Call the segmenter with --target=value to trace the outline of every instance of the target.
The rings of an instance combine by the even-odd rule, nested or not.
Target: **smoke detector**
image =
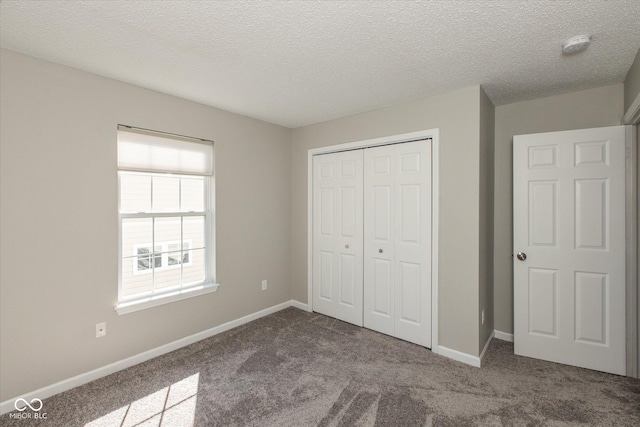
[[[591,41],[591,36],[587,34],[579,35],[578,36],[572,37],[564,41],[562,45],[562,52],[567,55],[575,54],[584,50],[588,47]]]

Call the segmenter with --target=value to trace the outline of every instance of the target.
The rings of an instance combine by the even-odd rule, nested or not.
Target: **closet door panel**
[[[364,150],[364,210],[365,214],[364,245],[364,321],[365,327],[390,335],[394,334],[395,303],[394,278],[395,274],[394,270],[395,206],[396,201],[394,181],[395,171],[394,150],[393,146],[384,146]]]
[[[395,183],[396,188],[395,253],[394,265],[395,269],[395,336],[399,338],[429,347],[431,346],[431,177],[431,157],[430,142],[422,141],[395,145],[396,172]]]
[[[312,273],[313,305],[315,311],[361,326],[363,315],[362,301],[363,297],[363,261],[362,162],[362,150],[314,156],[313,175],[313,269]]]
[[[314,184],[313,191],[313,269],[312,273],[313,281],[313,304],[314,310],[333,317],[337,316],[337,306],[335,302],[335,280],[334,251],[335,229],[334,225],[335,197],[337,178],[337,163],[335,155],[315,156],[313,167]]]
[[[420,141],[365,149],[364,176],[364,325],[374,330],[425,346],[431,347],[431,159],[430,142]]]
[[[391,302],[393,297],[392,288],[392,263],[386,259],[374,258],[372,264],[374,268],[370,271],[372,284],[371,290],[372,304],[372,313],[383,318],[387,322],[392,319],[393,312]],[[389,325],[388,326],[389,330],[392,330]]]
[[[341,275],[340,280],[340,304],[343,306],[352,308],[356,306],[357,302],[356,293],[356,288],[358,288],[358,284],[356,282],[357,267],[354,255],[341,253],[339,257],[339,270]]]
[[[421,315],[420,311],[421,281],[421,268],[420,264],[403,262],[398,262],[398,278],[397,283],[398,291],[398,295],[397,299],[398,305],[397,311],[398,315],[398,321],[402,321],[414,325],[419,325]]]
[[[318,259],[319,269],[319,299],[331,303],[333,300],[333,254],[328,251],[320,251]]]

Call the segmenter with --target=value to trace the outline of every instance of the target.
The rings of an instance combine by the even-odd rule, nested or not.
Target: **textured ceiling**
[[[4,48],[282,125],[296,127],[413,100],[479,83],[496,105],[609,84],[622,82],[640,46],[640,1],[444,1],[398,2],[376,1],[313,2],[235,1],[0,1],[0,44]],[[573,56],[562,56],[560,49],[563,39],[583,33],[593,34],[593,42],[587,51]]]

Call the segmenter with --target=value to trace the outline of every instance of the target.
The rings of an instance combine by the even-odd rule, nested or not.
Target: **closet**
[[[431,346],[431,139],[318,155],[313,156],[312,265],[312,301],[314,311],[427,347]]]

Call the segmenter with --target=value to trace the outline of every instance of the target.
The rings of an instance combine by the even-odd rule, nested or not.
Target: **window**
[[[118,174],[120,254],[118,304],[116,308],[120,314],[213,291],[217,288],[213,276],[214,260],[212,199],[213,195],[213,146],[207,144],[147,131],[137,131],[120,127],[118,133]]]

